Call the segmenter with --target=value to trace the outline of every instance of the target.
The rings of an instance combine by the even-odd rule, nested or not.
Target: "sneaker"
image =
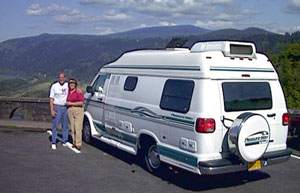
[[[63,144],[61,145],[66,147],[68,145],[65,143],[61,143]]]
[[[56,144],[52,144],[51,147],[53,150],[56,150]]]

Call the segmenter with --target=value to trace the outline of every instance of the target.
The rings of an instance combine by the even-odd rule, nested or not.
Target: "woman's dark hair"
[[[68,82],[68,84],[73,83],[75,83],[75,87],[77,87],[77,80],[73,78],[70,78]]]

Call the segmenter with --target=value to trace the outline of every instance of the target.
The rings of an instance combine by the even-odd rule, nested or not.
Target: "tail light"
[[[196,131],[200,133],[213,133],[215,130],[215,120],[211,118],[198,118],[196,122]]]
[[[282,125],[286,126],[287,125],[289,124],[289,114],[288,113],[284,113],[282,116]]]

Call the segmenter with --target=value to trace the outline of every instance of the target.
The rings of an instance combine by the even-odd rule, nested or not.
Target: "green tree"
[[[286,45],[281,52],[277,54],[271,55],[271,58],[277,71],[278,71],[281,83],[283,87],[285,93],[288,106],[288,108],[300,108],[300,43],[298,42],[296,43],[291,43]]]

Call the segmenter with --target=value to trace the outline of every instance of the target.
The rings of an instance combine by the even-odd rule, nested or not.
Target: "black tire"
[[[88,121],[84,121],[82,133],[83,141],[84,141],[89,144],[91,143],[92,139],[91,134],[91,130],[90,125]]]
[[[157,146],[155,142],[151,142],[147,144],[144,144],[142,151],[143,152],[142,156],[144,163],[145,167],[149,172],[154,174],[159,172],[161,170],[162,166],[162,164],[159,156],[159,152]]]

